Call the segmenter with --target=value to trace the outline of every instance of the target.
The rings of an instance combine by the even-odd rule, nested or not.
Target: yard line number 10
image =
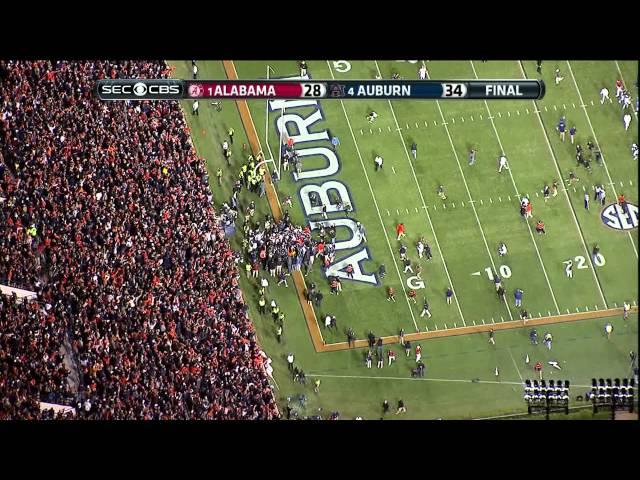
[[[512,273],[510,268],[506,265],[500,265],[499,269],[500,276],[503,278],[510,278]],[[588,269],[585,257],[579,255],[574,258],[577,265],[577,269]],[[605,265],[606,261],[604,257],[601,253],[598,253],[594,256],[593,261],[596,266],[601,267]],[[494,280],[493,268],[489,267],[486,267],[485,270],[489,279],[490,280]]]

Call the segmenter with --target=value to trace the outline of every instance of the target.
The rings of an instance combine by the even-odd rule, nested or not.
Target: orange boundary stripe
[[[526,321],[516,320],[497,323],[453,328],[423,332],[406,334],[404,339],[413,341],[477,333],[488,332],[493,329],[494,331],[568,322],[616,316],[624,314],[621,307],[612,309],[560,315],[531,319]],[[349,350],[348,342],[338,342],[340,343],[327,344],[322,351],[332,351]],[[383,344],[390,344],[399,343],[399,336],[383,337]],[[356,340],[355,344],[355,348],[367,348],[368,344],[367,340]],[[637,312],[639,307],[632,307],[631,312]]]
[[[605,310],[568,314],[532,319],[526,321],[518,320],[489,324],[453,328],[406,334],[405,339],[412,341],[486,332],[511,329],[550,324],[616,316],[623,313],[623,308],[616,308]],[[306,285],[303,275],[300,271],[294,271],[292,274],[298,297],[316,353],[324,352],[348,350],[349,346],[347,342],[342,342],[326,344],[322,336],[313,307],[305,299]],[[260,154],[264,157],[258,135],[246,100],[237,99],[236,104],[254,156]],[[267,167],[265,177],[267,185],[266,193],[269,205],[275,220],[279,222],[282,217],[282,209],[271,178],[270,172]],[[223,64],[228,79],[237,80],[238,76],[233,60],[225,60]],[[383,337],[383,344],[399,343],[399,336]],[[368,346],[367,340],[355,340],[355,348],[364,348]],[[639,307],[632,307],[630,312],[637,312]]]
[[[324,340],[320,331],[314,309],[307,301],[305,297],[306,285],[303,275],[300,271],[293,271],[292,276],[307,325],[316,352],[320,352],[324,351]],[[264,157],[258,135],[248,106],[246,100],[238,99],[236,103],[241,119],[244,128],[248,138],[254,157],[256,157],[260,154]],[[268,202],[273,216],[276,221],[280,221],[283,215],[280,203],[275,191],[269,169],[267,167],[265,177],[267,185],[266,193]],[[233,80],[238,80],[237,72],[233,61],[227,59],[223,64],[227,78]]]

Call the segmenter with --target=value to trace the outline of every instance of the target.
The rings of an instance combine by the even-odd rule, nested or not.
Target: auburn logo
[[[638,227],[638,208],[636,205],[626,202],[624,208],[616,203],[609,205],[602,210],[601,215],[601,221],[608,227],[620,231],[632,230]]]

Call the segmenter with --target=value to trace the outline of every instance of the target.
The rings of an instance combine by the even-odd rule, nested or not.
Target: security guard
[[[278,326],[276,334],[278,343],[281,343],[281,339],[283,331],[283,327],[281,326],[282,325]]]
[[[259,308],[259,312],[262,316],[263,315],[266,313],[266,300],[264,296],[261,296],[258,303]],[[249,267],[249,271],[251,270],[251,266],[248,262],[247,265]]]
[[[216,175],[218,182],[219,186],[223,185],[222,184],[222,178],[223,172],[221,168],[219,168],[216,173]]]
[[[228,131],[228,135],[230,140],[230,144],[233,145],[233,142],[234,130],[231,126]]]
[[[274,302],[276,301],[272,301],[272,312],[273,320],[275,321],[277,320],[280,313],[280,309],[278,305]]]

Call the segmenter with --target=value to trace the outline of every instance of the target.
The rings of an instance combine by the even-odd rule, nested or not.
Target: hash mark
[[[589,310],[588,306],[585,306],[585,311],[589,311]]]
[[[474,121],[473,115],[470,116],[472,122],[473,121]]]
[[[491,196],[490,199],[490,203],[493,203],[492,200]]]
[[[444,329],[447,329],[446,322],[444,325]]]
[[[568,308],[567,310],[567,314],[570,314],[570,310]]]
[[[576,308],[576,312],[579,312],[579,308],[577,306]]]
[[[492,324],[495,324],[494,318],[493,317],[491,318]]]
[[[481,114],[480,116],[480,120],[484,119],[483,118]]]
[[[407,122],[406,127],[408,130],[409,128],[409,126]]]
[[[455,123],[455,118],[452,118],[452,123]]]
[[[566,105],[564,104],[563,104],[563,109],[567,110],[566,109]]]
[[[465,121],[464,117],[461,117],[461,120],[464,124]]]
[[[476,324],[474,319],[473,322],[474,327]]]
[[[501,321],[504,322],[504,319],[501,315]]]
[[[382,131],[381,127],[379,127],[379,133],[383,132]]]
[[[386,212],[387,210],[387,215],[390,216],[390,212],[387,208]]]
[[[584,185],[582,187],[584,192],[585,190],[586,192],[586,189]]]
[[[502,201],[500,196],[499,198],[499,202],[501,202]]]
[[[527,107],[526,111],[528,115],[530,113]]]
[[[407,207],[405,210],[406,210],[406,214],[410,213],[409,212]]]
[[[395,175],[396,173],[394,166],[392,166],[392,170]]]
[[[418,209],[416,206],[415,209],[416,213],[418,213]]]
[[[538,312],[538,317],[541,318],[541,314],[542,313]]]
[[[397,210],[397,215],[399,215],[399,211],[397,208],[396,212]]]
[[[442,203],[444,204],[442,205],[445,210],[446,208],[446,204]]]
[[[481,198],[480,202],[482,206],[483,204],[483,200]]]
[[[599,310],[598,305],[595,305],[595,310]]]
[[[428,127],[427,121],[425,119],[424,123],[425,127]]]
[[[454,209],[455,207],[455,203],[452,203],[453,207]]]
[[[391,128],[388,124],[388,130],[390,133],[391,129]]]
[[[490,116],[488,116],[489,119],[493,119],[496,117]]]
[[[434,122],[434,126],[437,126],[437,123],[435,119]]]
[[[572,104],[574,109],[575,107],[576,109],[575,103]]]
[[[539,194],[536,190],[536,197],[539,197]]]
[[[499,119],[500,117],[501,119],[501,115],[502,116],[500,112],[498,112]]]
[[[593,100],[591,100],[591,104],[593,107],[594,104]],[[611,100],[611,99],[610,98],[610,100]]]
[[[574,187],[573,189],[574,193],[577,192],[576,188]]]
[[[620,181],[620,186],[623,187],[623,183],[624,182]]]
[[[548,316],[551,316],[551,312],[549,310],[548,312]]]
[[[544,107],[546,113],[548,110],[546,104]]]
[[[614,302],[614,307],[617,308],[617,303]]]
[[[511,196],[509,194],[508,198],[510,202],[511,200]]]
[[[370,134],[374,133],[373,132],[371,128],[370,130]]]
[[[509,118],[511,116],[510,112],[507,112]]]
[[[415,122],[416,129],[417,128],[419,127],[417,122]]]
[[[360,129],[360,134],[363,135],[363,131],[364,130]]]
[[[556,105],[553,105],[554,111],[557,111],[557,109]]]
[[[464,202],[462,200],[462,207],[464,207]]]
[[[518,109],[517,111],[517,115],[519,116],[520,115],[520,111]]]
[[[484,319],[483,318],[482,320],[483,326],[485,323]]]

